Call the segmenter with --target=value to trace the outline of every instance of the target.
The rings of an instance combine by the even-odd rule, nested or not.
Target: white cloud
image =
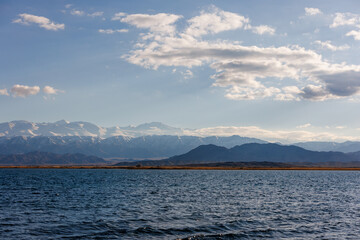
[[[331,28],[335,28],[341,26],[352,26],[357,28],[357,30],[352,30],[347,33],[346,36],[351,36],[355,39],[353,40],[360,40],[360,15],[351,13],[336,13],[333,22],[330,26]]]
[[[275,96],[275,100],[282,101],[294,101],[292,100],[298,101],[300,100],[299,95],[299,94],[303,92],[296,86],[285,86],[287,87],[283,87],[281,93],[280,93]]]
[[[305,123],[307,124],[300,125],[295,128],[307,128],[311,126],[311,124],[309,123]]]
[[[99,17],[103,15],[103,12],[95,12],[93,13],[89,14],[91,13],[87,14],[87,16],[94,17]]]
[[[51,95],[55,95],[59,93],[63,93],[64,91],[57,89],[54,88],[50,86],[46,86],[43,88],[43,92],[46,94]]]
[[[331,41],[325,41],[323,42],[319,40],[318,40],[313,43],[315,43],[321,46],[322,48],[331,50],[332,51],[346,50],[350,48],[348,45],[336,46],[331,43]],[[360,35],[359,36],[360,38]]]
[[[82,16],[86,13],[84,11],[73,9],[70,13],[73,15],[78,16]]]
[[[47,30],[54,30],[52,31],[62,30],[65,28],[65,24],[58,24],[53,22],[49,19],[45,17],[39,16],[23,13],[24,14],[19,14],[19,16],[20,18],[14,20],[13,23],[19,23],[25,25],[29,25],[32,23],[38,24],[41,28],[45,28]]]
[[[261,35],[265,34],[274,35],[275,31],[275,29],[269,26],[265,25],[259,25],[261,26],[251,27],[251,28],[254,33]]]
[[[351,36],[356,40],[360,40],[360,31],[353,30],[349,32],[345,35],[347,36]]]
[[[322,14],[321,10],[317,8],[305,8],[305,15],[310,16],[319,15],[317,14]]]
[[[175,28],[174,23],[181,18],[183,17],[179,15],[160,13],[158,14],[153,15],[145,14],[135,14],[127,15],[121,18],[120,17],[120,21],[137,27],[138,28],[143,28],[148,29],[153,32],[168,34],[171,34],[175,32]]]
[[[6,88],[4,89],[0,89],[0,95],[10,96],[9,95],[7,89]]]
[[[67,4],[66,3],[65,8],[67,8],[67,9],[73,6],[73,4]]]
[[[99,29],[98,32],[100,33],[109,34],[120,33],[124,33],[128,32],[128,29]]]
[[[123,12],[118,12],[120,13],[117,13],[114,15],[115,16],[110,19],[112,20],[121,20],[124,16],[128,15],[127,14]]]
[[[189,69],[184,72],[182,72],[182,74],[184,78],[184,79],[188,79],[193,78],[193,74],[192,71],[190,71]]]
[[[356,14],[350,13],[336,13],[333,22],[330,26],[331,28],[335,28],[341,26],[347,26],[345,25],[352,26],[358,26],[360,23],[360,16]]]
[[[230,19],[227,27],[223,16],[232,16],[231,19],[239,17],[220,10],[212,10],[209,15],[220,14],[219,18],[212,17],[213,22],[202,24],[202,18],[208,14],[202,11],[199,18],[195,17],[188,20],[189,26],[183,31],[176,31],[175,23],[179,16],[168,19],[166,30],[162,31],[156,23],[160,15],[146,15],[145,19],[142,14],[128,15],[120,20],[142,28],[148,28],[148,32],[141,36],[140,42],[136,43],[133,50],[123,56],[128,62],[148,68],[156,69],[161,66],[174,67],[184,67],[189,68],[206,65],[215,70],[215,74],[209,77],[214,80],[213,86],[226,88],[226,98],[237,100],[267,98],[272,98],[276,100],[296,100],[305,99],[321,101],[360,94],[360,66],[356,65],[336,64],[324,60],[321,55],[313,51],[297,46],[267,47],[245,46],[238,42],[220,41],[213,42],[202,40],[198,37],[206,34],[239,28],[241,24],[235,25]],[[286,83],[290,79],[296,80],[297,85]],[[212,31],[209,26],[216,26]],[[163,13],[162,17],[170,16]],[[153,21],[146,21],[147,17]],[[167,29],[171,25],[171,32]]]
[[[257,126],[245,126],[241,127],[235,126],[218,126],[216,127],[204,128],[193,130],[184,130],[184,135],[192,135],[205,137],[206,136],[228,136],[239,135],[245,137],[252,137],[274,142],[291,143],[297,142],[314,141],[350,141],[359,140],[359,137],[347,136],[342,136],[338,134],[334,134],[329,132],[313,132],[302,130],[270,130],[261,128]]]
[[[38,86],[28,86],[16,84],[10,90],[10,91],[14,97],[26,97],[31,95],[35,95],[39,93],[40,91],[40,87]]]
[[[200,15],[192,18],[188,20],[189,26],[185,31],[185,34],[196,37],[203,35],[209,34],[210,33],[215,34],[223,31],[239,29],[244,27],[249,21],[249,19],[237,14],[221,10],[213,6],[209,12],[202,11]]]

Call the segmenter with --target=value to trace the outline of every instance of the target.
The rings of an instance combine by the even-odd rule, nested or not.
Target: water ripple
[[[293,171],[211,171],[157,170],[153,171],[64,169],[0,169],[0,239],[189,239],[357,239],[360,234],[360,172]]]

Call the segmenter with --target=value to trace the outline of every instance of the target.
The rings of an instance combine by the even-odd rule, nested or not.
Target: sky
[[[80,0],[76,1],[4,0],[0,2],[0,121],[25,120],[36,122],[52,122],[62,119],[70,121],[88,121],[104,127],[133,125],[155,121],[177,127],[194,129],[204,135],[226,135],[237,134],[268,139],[271,135],[287,141],[335,141],[360,140],[360,21],[360,1],[259,1],[202,1],[106,1]]]

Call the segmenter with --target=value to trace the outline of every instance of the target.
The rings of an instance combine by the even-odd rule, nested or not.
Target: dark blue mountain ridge
[[[314,163],[337,162],[347,162],[360,161],[360,152],[354,153],[330,152],[325,152],[311,151],[295,146],[287,146],[271,143],[262,144],[256,143],[248,143],[228,149],[228,148],[217,146],[212,144],[200,146],[186,153],[161,160],[155,161],[144,161],[128,163],[120,163],[117,165],[133,165],[140,164],[146,166],[179,165],[206,163],[237,162],[271,162],[294,163]]]

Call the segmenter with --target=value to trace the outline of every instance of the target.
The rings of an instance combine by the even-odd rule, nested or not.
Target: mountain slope
[[[107,163],[104,159],[92,156],[88,156],[81,154],[58,154],[43,152],[33,152],[25,154],[0,155],[0,165],[5,166],[7,165],[12,166],[27,166],[32,165],[30,166],[51,165],[86,165],[105,164]]]
[[[239,146],[236,146],[230,149],[213,145],[202,145],[184,154],[157,161],[145,161],[129,163],[119,163],[119,165],[133,165],[140,164],[145,166],[178,165],[182,165],[206,163],[237,162],[271,162],[294,163],[312,162],[313,163],[338,162],[360,161],[360,153],[347,154],[340,152],[321,152],[311,151],[295,146],[284,146],[276,144],[266,144],[250,143]]]
[[[6,154],[25,153],[35,151],[51,152],[60,154],[69,153],[80,153],[88,155],[93,155],[101,157],[144,158],[162,158],[181,154],[201,145],[208,144],[213,144],[229,148],[235,146],[253,142],[264,143],[266,142],[258,139],[237,136],[227,137],[206,137],[204,138],[192,136],[161,136],[156,135],[152,136],[146,136],[135,138],[131,138],[123,136],[118,136],[105,139],[94,137],[90,137],[68,136],[64,137],[56,136],[46,137],[40,136],[30,137],[22,136],[10,138],[4,137],[0,137],[0,154]]]
[[[294,143],[293,145],[301,147],[309,150],[316,151],[337,151],[346,153],[360,151],[360,142],[352,141],[347,141],[342,143],[334,142],[319,142],[314,141],[310,142],[304,142]]]
[[[119,126],[114,127],[104,128],[88,122],[79,121],[75,122],[70,122],[65,120],[61,120],[53,123],[37,123],[22,120],[18,121],[15,121],[0,123],[0,136],[10,137],[21,136],[86,136],[106,138],[116,136],[120,136],[137,137],[145,135],[184,135],[182,129],[168,126],[158,122],[146,123],[138,126],[118,127]]]

